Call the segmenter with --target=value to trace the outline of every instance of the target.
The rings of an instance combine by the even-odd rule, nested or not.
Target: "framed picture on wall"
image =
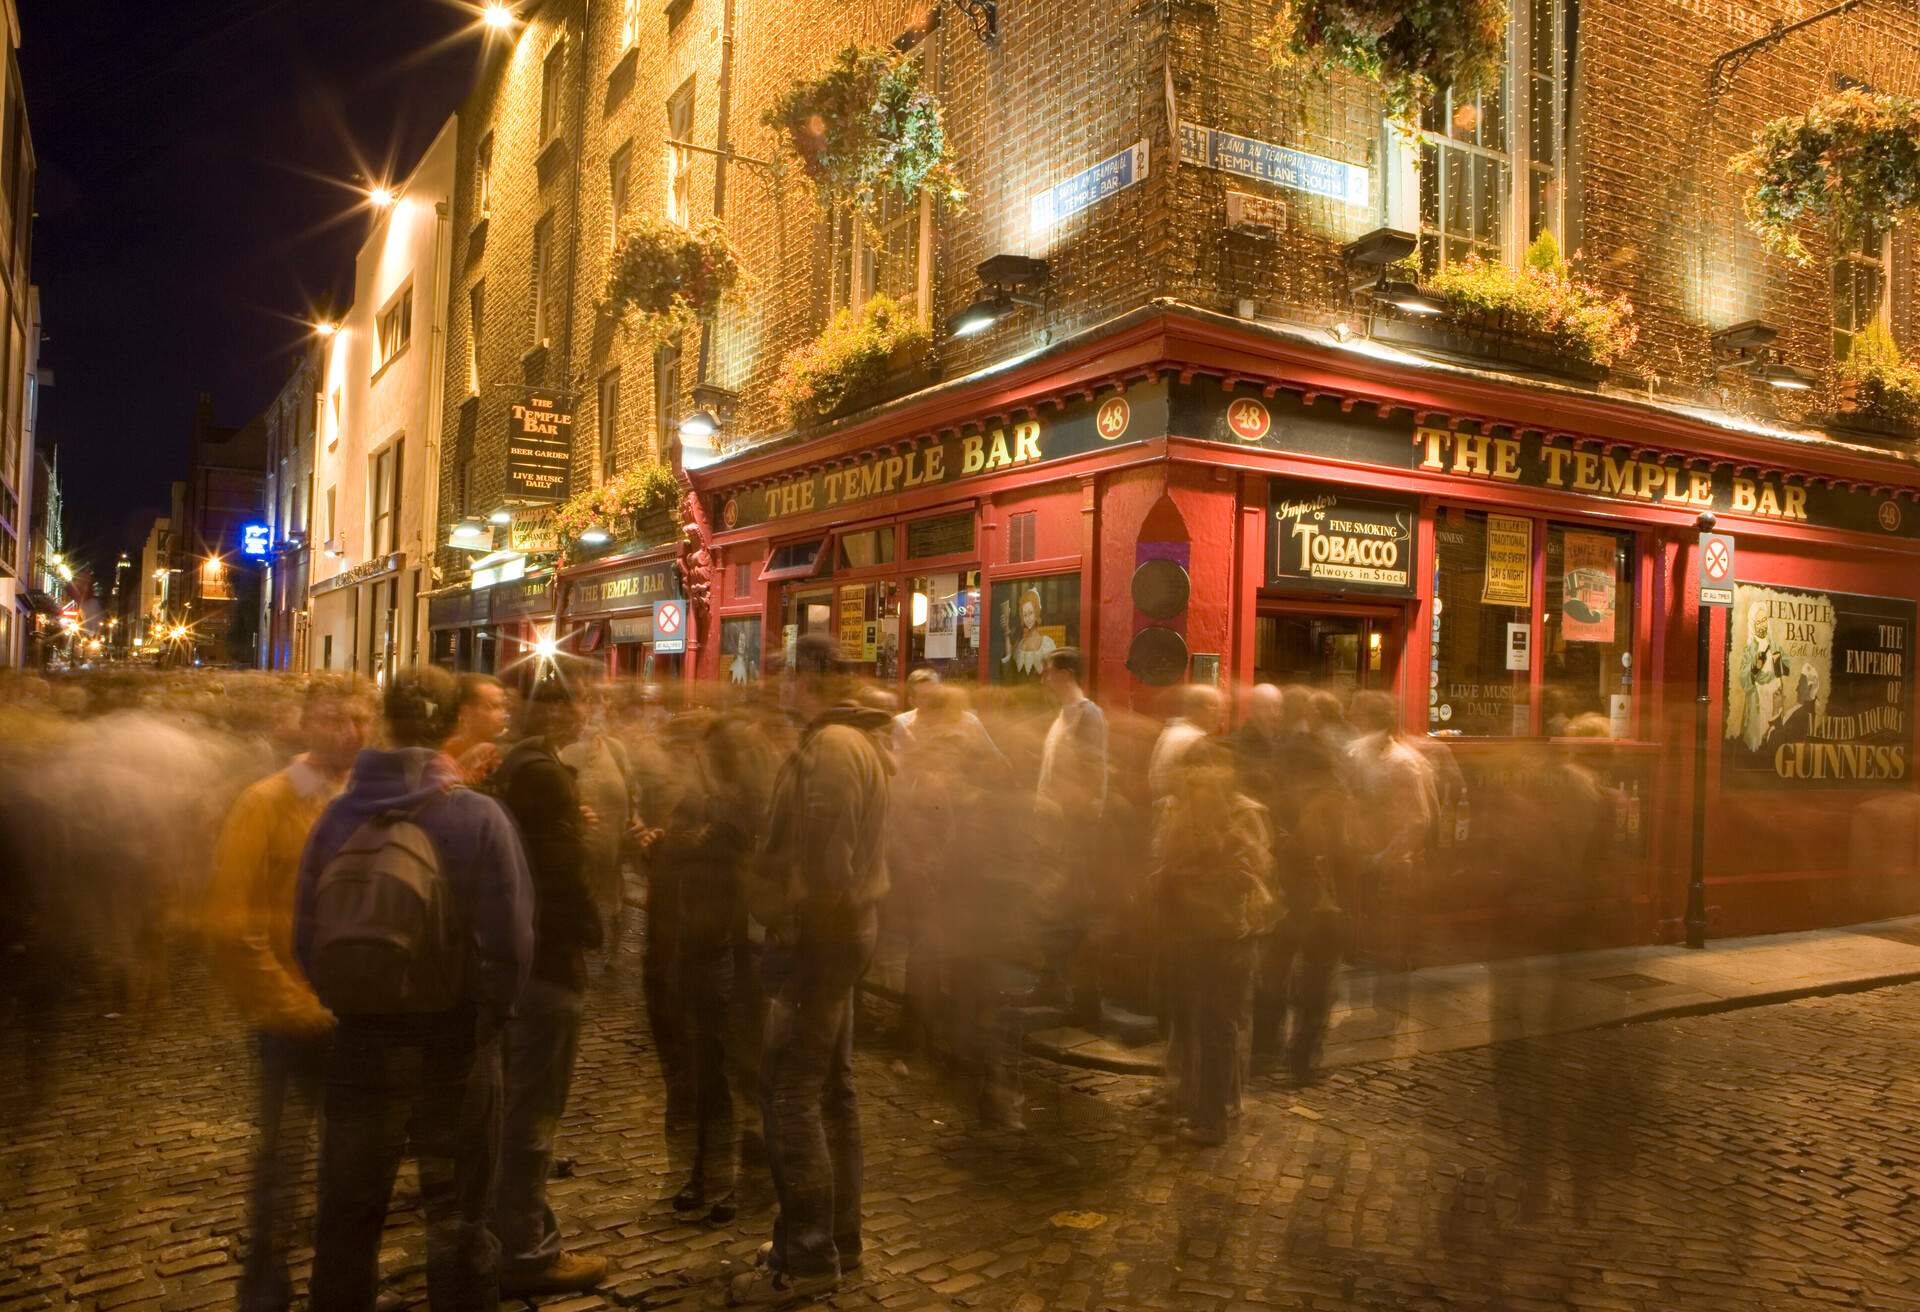
[[[721,675],[729,684],[746,685],[757,683],[761,677],[762,619],[758,616],[723,618],[721,622]]]
[[[1080,574],[1075,573],[993,582],[990,615],[992,643],[989,655],[989,681],[998,684],[1036,683],[1053,651],[1080,646]]]

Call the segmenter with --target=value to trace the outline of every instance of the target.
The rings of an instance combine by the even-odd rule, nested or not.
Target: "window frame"
[[[1451,508],[1464,514],[1493,515],[1527,519],[1532,525],[1529,608],[1499,607],[1516,618],[1525,614],[1529,629],[1529,665],[1524,686],[1528,700],[1528,734],[1453,735],[1437,733],[1422,708],[1413,712],[1419,734],[1452,746],[1564,741],[1545,737],[1548,535],[1555,529],[1611,535],[1626,539],[1631,579],[1619,581],[1624,604],[1631,604],[1632,615],[1625,643],[1632,673],[1628,728],[1625,737],[1589,740],[1611,745],[1647,745],[1661,695],[1651,664],[1658,567],[1658,537],[1637,521],[1568,509],[1547,510],[1447,496],[1423,498],[1421,512],[1431,527],[1422,550],[1421,625],[1427,626],[1424,640],[1428,665],[1440,658],[1432,639],[1432,607],[1439,598],[1436,578],[1439,556],[1438,530]],[[1446,670],[1436,670],[1444,682]]]
[[[410,347],[413,315],[413,282],[410,277],[389,299],[375,317],[374,343],[372,377],[376,379]]]
[[[1534,148],[1531,109],[1537,76],[1531,62],[1534,16],[1531,3],[1521,0],[1510,11],[1505,60],[1501,72],[1506,148],[1503,152],[1432,131],[1420,124],[1410,133],[1385,123],[1389,184],[1386,190],[1386,220],[1391,226],[1417,234],[1423,242],[1419,257],[1425,270],[1446,262],[1444,249],[1429,264],[1425,248],[1432,232],[1422,224],[1420,158],[1423,147],[1457,150],[1471,158],[1498,159],[1505,168],[1505,182],[1498,210],[1500,234],[1497,246],[1503,262],[1518,268],[1532,239],[1533,217],[1529,182],[1541,168],[1542,152]],[[1555,30],[1548,45],[1553,53],[1553,70],[1544,78],[1553,100],[1548,122],[1554,138],[1551,169],[1557,182],[1542,225],[1564,244],[1567,236],[1566,204],[1567,173],[1571,151],[1568,85],[1571,74],[1567,41],[1569,0],[1549,0]]]
[[[481,373],[481,356],[485,325],[485,280],[477,280],[468,290],[469,335],[468,346],[468,395],[479,396],[482,390]]]
[[[609,231],[609,248],[617,247],[623,220],[631,213],[632,173],[634,142],[629,138],[612,152],[608,161]]]
[[[369,456],[368,498],[369,502],[367,560],[383,559],[398,549],[403,469],[404,435],[396,435]]]
[[[1836,251],[1829,270],[1829,285],[1832,347],[1834,361],[1844,360],[1850,352],[1854,338],[1871,326],[1878,325],[1892,331],[1893,230],[1890,226],[1879,231],[1879,258],[1868,258],[1860,248],[1866,235],[1862,233],[1862,240]],[[1876,306],[1870,318],[1850,328],[1842,328],[1837,317],[1831,314],[1838,296],[1842,270],[1872,269],[1879,274],[1879,292]],[[1847,340],[1842,350],[1842,336]]]
[[[550,347],[554,336],[552,320],[557,307],[551,304],[548,292],[550,268],[554,260],[555,215],[549,210],[536,221],[532,234],[532,268],[533,286],[532,311],[533,343],[535,347]]]
[[[668,220],[684,227],[692,226],[692,151],[666,143],[664,148],[666,172],[664,194],[665,215]],[[691,140],[695,110],[695,76],[689,76],[666,101],[666,142]]]
[[[617,366],[600,375],[597,392],[598,483],[606,483],[618,472],[618,435],[621,370]]]
[[[677,435],[681,351],[677,345],[662,343],[656,347],[653,360],[654,408],[656,457],[665,459]]]
[[[491,214],[493,195],[493,163],[495,136],[493,131],[489,130],[477,141],[475,159],[475,212],[482,221]]]
[[[828,213],[829,310],[858,309],[879,292],[879,258],[870,246],[871,237],[860,217],[844,209]],[[924,190],[917,198],[913,211],[880,221],[883,233],[912,226],[917,229],[914,242],[914,289],[910,299],[920,324],[931,327],[934,232],[932,198]]]
[[[539,105],[539,145],[543,149],[561,137],[564,131],[564,91],[566,40],[563,34],[555,40],[543,58],[541,72],[541,97]]]

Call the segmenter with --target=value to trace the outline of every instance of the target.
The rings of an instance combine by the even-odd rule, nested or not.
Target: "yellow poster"
[[[1531,603],[1532,542],[1532,520],[1522,517],[1489,515],[1486,524],[1486,553],[1483,604],[1529,607]]]
[[[867,585],[863,584],[842,585],[840,592],[839,629],[840,656],[842,660],[856,663],[872,658],[866,654],[866,617]]]

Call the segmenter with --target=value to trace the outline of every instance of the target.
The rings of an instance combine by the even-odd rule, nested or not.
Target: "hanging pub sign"
[[[1526,517],[1489,514],[1486,521],[1486,551],[1482,600],[1484,604],[1523,607],[1531,607],[1532,549],[1532,520]]]
[[[552,508],[544,506],[512,510],[508,533],[508,550],[524,554],[556,553],[560,550],[558,526]]]
[[[529,390],[509,407],[508,425],[507,498],[553,504],[567,499],[569,492],[574,418],[572,394],[546,390]]]
[[[1269,480],[1268,586],[1400,596],[1414,596],[1417,558],[1417,504],[1412,498],[1356,497],[1337,485],[1278,478]]]
[[[1906,788],[1909,784],[1913,738],[1909,718],[1913,692],[1905,657],[1911,648],[1916,608],[1909,600],[1738,584],[1729,614],[1722,762],[1724,783],[1773,788]]]

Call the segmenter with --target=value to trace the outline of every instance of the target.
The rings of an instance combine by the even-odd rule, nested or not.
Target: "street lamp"
[[[605,527],[596,523],[588,526],[580,532],[579,539],[584,545],[595,546],[604,544],[610,540],[611,535]]]
[[[376,185],[368,191],[368,200],[375,209],[385,209],[390,207],[395,203],[396,195],[391,189],[384,185]]]
[[[338,330],[338,325],[330,321],[320,321],[313,326],[316,334],[324,339],[334,336]]]
[[[503,32],[510,28],[516,20],[511,5],[496,1],[487,4],[482,13],[482,22],[490,29]]]

